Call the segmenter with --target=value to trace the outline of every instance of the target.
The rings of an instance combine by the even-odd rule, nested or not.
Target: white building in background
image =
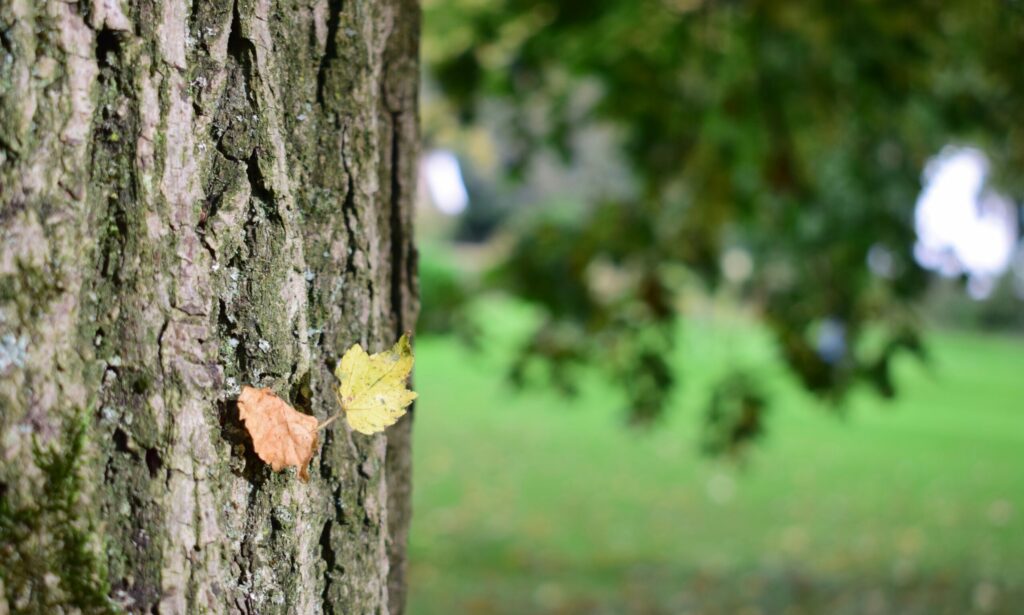
[[[975,148],[948,146],[928,163],[924,173],[925,185],[916,205],[915,218],[917,241],[914,247],[915,259],[923,266],[950,278],[963,274],[968,277],[968,291],[975,299],[983,299],[993,291],[998,280],[1013,263],[1018,247],[1018,225],[1016,205],[1009,199],[985,188],[990,164],[984,154]]]

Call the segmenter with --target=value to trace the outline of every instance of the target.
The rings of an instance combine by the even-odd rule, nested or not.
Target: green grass
[[[857,393],[839,414],[802,393],[778,365],[769,339],[755,327],[739,322],[691,321],[683,332],[679,361],[683,382],[670,419],[647,432],[624,425],[620,395],[593,378],[580,397],[568,400],[546,390],[513,391],[504,379],[510,347],[529,321],[520,308],[490,303],[485,350],[476,353],[448,339],[419,338],[416,381],[420,397],[415,421],[415,512],[411,541],[411,614],[492,613],[1016,613],[1024,601],[1024,340],[959,333],[931,334],[932,362],[927,367],[909,360],[898,364],[899,399],[888,404],[867,392]],[[768,435],[743,467],[708,460],[698,454],[699,406],[714,375],[737,361],[767,374],[773,403]]]

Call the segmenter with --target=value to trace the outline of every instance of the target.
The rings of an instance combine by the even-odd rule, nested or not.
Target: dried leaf
[[[393,347],[386,351],[369,355],[358,344],[349,349],[338,364],[335,374],[339,380],[338,399],[351,428],[365,434],[374,434],[393,424],[406,413],[406,409],[418,395],[406,388],[406,383],[413,366],[414,358],[408,335],[403,335]]]
[[[238,400],[239,415],[251,436],[257,455],[276,472],[288,467],[298,467],[298,477],[305,483],[309,480],[308,467],[316,449],[318,421],[315,417],[298,412],[267,388],[260,389],[244,386]]]

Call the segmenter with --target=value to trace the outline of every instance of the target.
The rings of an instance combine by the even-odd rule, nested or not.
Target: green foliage
[[[433,250],[426,248],[421,252],[418,271],[419,294],[422,307],[417,322],[417,332],[421,334],[453,334],[472,344],[477,337],[477,327],[468,309],[472,293],[470,286],[459,271]]]
[[[709,403],[706,408],[704,450],[712,455],[730,454],[735,455],[741,454],[749,443],[762,435],[764,431],[767,400],[756,379],[746,372],[740,371],[733,371],[715,385],[711,391]]]
[[[647,329],[672,330],[681,312],[674,300],[695,277],[713,291],[729,282],[756,304],[791,369],[808,389],[830,399],[842,400],[857,383],[867,383],[886,396],[894,392],[890,366],[896,353],[921,349],[915,307],[928,281],[912,257],[914,205],[925,160],[950,141],[971,141],[992,155],[1000,182],[1016,195],[1024,184],[1008,172],[1024,163],[1024,131],[1014,115],[1024,101],[1024,76],[1016,60],[1024,34],[1024,16],[1014,3],[919,0],[898,3],[761,0],[742,2],[657,1],[435,0],[426,5],[425,57],[436,81],[464,118],[472,119],[481,102],[499,100],[509,105],[514,170],[545,147],[572,156],[574,134],[587,127],[610,124],[619,129],[622,153],[638,183],[629,198],[592,204],[586,214],[556,223],[542,217],[521,231],[496,280],[547,311],[547,318],[518,361],[541,357],[559,375],[589,363],[608,370],[629,392],[643,373],[662,393],[634,392],[632,415],[648,419],[663,412],[673,378],[657,358],[673,345],[669,335],[650,345]],[[720,262],[729,249],[748,254],[754,265],[748,280],[728,280]],[[596,267],[608,278],[627,278],[615,297],[600,300],[593,274]],[[872,248],[892,255],[893,275],[871,273],[866,259]],[[823,352],[819,332],[824,322],[842,331],[831,352]],[[869,331],[886,339],[869,353],[862,342]]]
[[[487,239],[508,220],[512,211],[509,195],[477,173],[473,166],[465,166],[463,170],[463,178],[472,207],[464,211],[457,219],[457,225],[454,231],[454,239],[466,242],[480,242]]]
[[[538,358],[548,365],[549,381],[565,392],[574,394],[576,373],[596,357],[611,377],[627,392],[632,420],[645,423],[657,417],[666,403],[674,377],[665,359],[673,344],[672,295],[664,277],[669,273],[655,263],[644,263],[645,254],[634,247],[652,241],[654,233],[649,221],[632,210],[607,204],[592,211],[596,223],[580,226],[576,219],[547,215],[537,219],[521,232],[506,261],[492,272],[491,283],[546,308],[548,317],[522,346],[512,369],[513,382],[523,383],[528,366]]]
[[[7,486],[0,485],[0,569],[7,602],[14,613],[51,613],[66,607],[74,607],[84,613],[112,613],[117,611],[108,598],[109,591],[104,564],[97,556],[93,542],[94,529],[90,520],[84,517],[80,505],[81,482],[80,469],[85,441],[86,425],[83,418],[69,421],[64,436],[59,443],[51,447],[34,446],[34,457],[43,477],[43,482],[31,501],[15,504]]]

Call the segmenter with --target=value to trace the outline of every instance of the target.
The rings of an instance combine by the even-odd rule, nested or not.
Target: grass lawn
[[[717,321],[689,322],[682,332],[679,362],[685,368],[671,417],[650,432],[624,426],[620,396],[595,379],[575,400],[539,388],[517,393],[503,379],[510,348],[529,320],[521,309],[505,304],[489,304],[485,350],[475,353],[450,339],[421,337],[417,342],[416,386],[420,393],[415,428],[415,514],[410,545],[411,615],[470,613],[793,613],[1024,613],[1024,340],[960,333],[931,334],[932,362],[926,366],[907,360],[898,365],[899,399],[888,404],[866,391],[855,395],[840,414],[830,410],[800,391],[777,365],[769,338],[749,324]],[[773,407],[768,436],[743,467],[707,460],[697,452],[700,403],[714,375],[736,360],[769,374]]]

